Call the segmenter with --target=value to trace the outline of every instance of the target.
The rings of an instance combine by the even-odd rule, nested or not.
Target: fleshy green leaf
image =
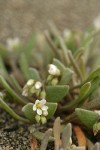
[[[46,105],[47,107],[48,105],[48,116],[45,118],[49,119],[53,116],[57,108],[57,103],[51,103],[47,102]]]
[[[100,67],[99,67],[89,75],[85,82],[91,81],[92,80],[98,76],[100,76]]]
[[[40,77],[38,71],[34,68],[29,68],[29,73],[30,79],[34,79],[35,80],[40,81]]]
[[[92,111],[89,111],[84,109],[78,108],[76,108],[75,111],[77,116],[81,121],[83,124],[89,128],[93,128],[93,126],[96,122],[99,116],[98,114]]]
[[[32,135],[39,140],[41,140],[42,141],[45,135],[46,134],[39,131],[35,131],[31,133],[33,134]],[[54,137],[50,136],[49,139],[49,141],[54,141]]]
[[[20,62],[19,60],[21,70],[27,80],[30,79],[29,72],[28,68],[29,68],[28,62],[25,55],[23,53],[20,58]]]
[[[64,72],[66,68],[65,67],[63,64],[64,63],[62,63],[58,60],[55,58],[53,60],[53,64],[57,66],[58,68],[58,70],[59,68],[61,72]]]
[[[91,87],[91,83],[89,82],[86,83],[81,87],[80,92],[78,99],[78,102],[84,99],[87,95]]]
[[[23,122],[27,123],[30,122],[26,119],[20,116],[13,111],[13,109],[11,109],[5,101],[0,97],[0,107],[1,107],[7,112],[14,118]]]
[[[33,110],[33,103],[29,103],[25,105],[22,109],[22,111],[23,111],[26,118],[33,122],[34,120],[35,122],[35,116],[36,114]]]
[[[59,83],[60,85],[64,85],[68,83],[72,77],[73,71],[71,69],[67,68],[63,71],[65,72],[62,72],[62,76],[60,82]]]
[[[10,95],[12,96],[15,101],[22,105],[25,105],[26,103],[25,99],[24,99],[20,96],[13,90],[2,76],[0,76],[0,81],[3,86],[9,94]]]
[[[53,103],[61,101],[63,98],[64,97],[66,96],[69,90],[69,86],[65,85],[58,85],[56,86],[47,86],[46,89],[46,98],[48,102],[55,102]]]

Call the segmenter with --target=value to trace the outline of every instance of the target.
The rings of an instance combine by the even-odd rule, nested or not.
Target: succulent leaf
[[[55,103],[61,101],[63,98],[64,97],[66,96],[69,90],[69,86],[65,85],[58,85],[54,86],[47,86],[46,89],[46,98],[48,102],[52,102]]]
[[[76,108],[75,111],[77,116],[83,124],[89,128],[93,128],[93,126],[96,122],[99,116],[98,114],[92,111],[87,110],[79,108]]]

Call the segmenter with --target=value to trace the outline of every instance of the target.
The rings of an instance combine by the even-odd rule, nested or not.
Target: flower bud
[[[44,89],[42,92],[41,90],[40,97],[42,99],[46,97],[46,93]]]
[[[51,82],[52,85],[57,85],[58,83],[58,79],[56,78],[54,78]]]
[[[30,86],[34,85],[34,81],[35,80],[31,79],[27,81],[29,82],[25,83],[29,86]]]
[[[45,124],[47,121],[46,117],[42,116],[41,115],[41,120],[42,124]]]
[[[37,90],[40,89],[42,87],[42,83],[38,81],[37,81],[34,86],[36,90],[37,88]]]
[[[40,121],[41,117],[38,115],[36,115],[35,118],[38,124]]]
[[[51,64],[49,66],[49,70],[48,71],[50,75],[59,76],[60,75],[60,71],[55,65]]]
[[[26,97],[28,96],[28,90],[23,90],[22,95]]]
[[[30,90],[30,91],[33,95],[36,91],[36,88],[35,90],[34,85]]]
[[[47,81],[51,81],[53,78],[52,74],[51,76],[50,74],[47,78]]]

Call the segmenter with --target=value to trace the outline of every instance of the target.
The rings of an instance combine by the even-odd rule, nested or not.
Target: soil
[[[23,124],[22,123],[17,121],[9,116],[9,114],[8,114],[1,109],[0,110],[0,148],[1,148],[0,150],[3,149],[3,150],[8,146],[10,150],[30,150],[30,137],[31,137],[29,133],[28,126]]]

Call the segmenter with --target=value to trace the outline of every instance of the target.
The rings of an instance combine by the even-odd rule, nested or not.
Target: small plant
[[[25,123],[29,124],[29,129],[32,135],[41,141],[40,149],[45,150],[49,142],[51,141],[55,143],[55,150],[77,150],[77,149],[81,150],[86,149],[86,145],[89,148],[88,144],[80,146],[81,145],[71,142],[73,136],[72,127],[78,125],[81,130],[88,130],[95,135],[99,134],[100,128],[100,87],[100,65],[95,68],[93,64],[97,64],[98,61],[95,57],[91,59],[92,55],[91,50],[95,44],[94,42],[99,32],[99,30],[90,29],[85,31],[84,33],[76,31],[71,31],[66,34],[62,37],[56,27],[52,24],[50,24],[50,31],[46,31],[43,35],[38,35],[34,34],[28,44],[21,45],[21,41],[17,38],[13,40],[8,40],[7,47],[1,45],[0,48],[0,106],[6,111],[14,118]],[[16,113],[12,106],[13,103],[20,108],[20,112]],[[45,126],[47,130],[45,133],[38,129]],[[38,128],[33,128],[32,124],[38,125]]]

